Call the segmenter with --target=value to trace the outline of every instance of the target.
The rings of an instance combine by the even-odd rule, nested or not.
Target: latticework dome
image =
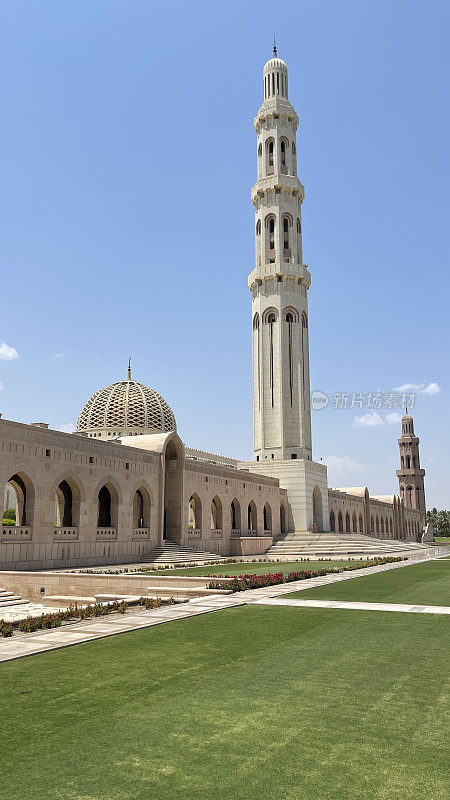
[[[117,436],[147,434],[157,432],[167,432],[176,430],[176,422],[172,411],[164,398],[151,388],[129,378],[98,390],[85,404],[79,416],[77,424],[77,432],[86,433],[91,436]]]

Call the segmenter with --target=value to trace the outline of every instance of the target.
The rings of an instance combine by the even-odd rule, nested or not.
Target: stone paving
[[[369,610],[399,611],[413,613],[450,614],[450,608],[431,606],[416,606],[401,604],[366,603],[284,599],[279,596],[315,587],[411,565],[431,560],[430,557],[372,567],[284,584],[256,589],[224,596],[212,595],[193,599],[186,603],[145,611],[132,611],[124,615],[112,614],[99,620],[88,620],[65,625],[57,629],[44,630],[0,640],[0,662],[7,661],[114,635],[220,610],[251,604],[285,605],[303,607],[349,608],[354,609]]]
[[[450,615],[450,607],[440,606],[423,606],[388,603],[375,603],[365,602],[343,601],[307,600],[293,599],[265,598],[253,602],[254,605],[291,606],[291,607],[312,608],[341,609],[396,612],[411,613],[420,613]]]

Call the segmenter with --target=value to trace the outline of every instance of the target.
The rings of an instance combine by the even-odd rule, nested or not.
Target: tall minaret
[[[271,460],[312,459],[307,294],[310,284],[310,273],[303,263],[302,250],[301,208],[304,197],[304,188],[297,176],[297,154],[296,135],[299,119],[288,99],[288,73],[286,64],[278,56],[274,45],[273,56],[265,65],[263,72],[263,103],[254,121],[257,138],[257,180],[251,194],[255,211],[256,265],[248,278],[252,296],[254,440],[254,456],[257,461]]]
[[[414,435],[414,425],[412,416],[408,415],[406,408],[406,413],[402,418],[402,435],[398,440],[400,451],[400,459],[401,469],[397,470],[396,473],[399,479],[400,497],[404,499],[405,507],[420,509],[421,513],[421,522],[424,527],[426,524],[426,508],[425,501],[424,480],[425,470],[420,468],[419,445],[419,438]]]

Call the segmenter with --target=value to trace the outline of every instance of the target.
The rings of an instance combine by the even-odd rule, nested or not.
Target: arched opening
[[[275,218],[272,214],[266,218],[265,222],[266,228],[266,262],[270,263],[274,263],[275,259],[276,250],[275,243]]]
[[[274,139],[269,139],[266,144],[267,151],[266,160],[266,175],[270,175],[274,174]]]
[[[241,526],[241,510],[239,501],[235,497],[231,503],[231,526],[232,530],[239,530],[240,532]]]
[[[373,516],[371,516],[370,520],[371,530],[372,535],[374,532],[374,520]]]
[[[256,506],[253,500],[248,504],[248,531],[253,533],[257,533],[257,511]]]
[[[348,512],[347,511],[345,518],[345,530],[348,534],[349,533],[351,532],[350,523],[350,516]]]
[[[25,473],[19,472],[11,476],[7,482],[7,486],[10,490],[9,495],[13,503],[15,503],[15,515],[13,520],[12,512],[10,514],[11,523],[10,527],[17,526],[17,527],[30,526],[33,524],[34,505],[34,488],[32,482]]]
[[[216,495],[211,502],[211,518],[210,522],[211,530],[222,530],[222,504],[220,498]]]
[[[356,513],[354,513],[352,517],[352,529],[353,533],[357,533],[357,520]]]
[[[287,146],[287,142],[285,139],[281,139],[280,146],[281,173],[285,173],[287,172],[286,155]]]
[[[376,517],[375,523],[376,527],[376,532],[378,535],[380,531],[379,518],[377,515]]]
[[[412,486],[408,486],[406,490],[406,499],[405,497],[406,502],[406,506],[410,508],[412,507],[413,488]]]
[[[263,514],[264,532],[272,532],[272,515],[270,503],[266,502],[265,506],[264,504]]]
[[[111,493],[107,485],[103,485],[99,491],[98,496],[98,518],[97,525],[99,528],[108,527],[112,527],[112,498]]]
[[[148,529],[150,528],[150,521],[151,503],[149,493],[145,488],[141,486],[136,491],[133,497],[133,529],[143,528]]]
[[[333,532],[335,532],[335,516],[334,511],[331,511],[330,514],[330,530]]]
[[[323,532],[323,521],[322,498],[320,488],[316,485],[313,491],[313,527],[315,526],[318,532]]]
[[[343,518],[342,513],[343,512],[339,511],[338,518],[338,530],[339,532],[343,532]]]
[[[202,530],[202,508],[200,498],[195,492],[189,499],[188,508],[188,528],[191,529]]]
[[[363,533],[364,530],[363,525],[363,517],[361,513],[359,516],[359,532],[362,533]]]
[[[59,484],[56,490],[55,500],[56,502],[56,528],[65,528],[76,527],[79,525],[80,509],[80,493],[79,488],[75,482],[70,478],[65,478]]]
[[[164,517],[163,538],[169,541],[179,542],[182,537],[182,516],[183,475],[182,452],[178,440],[171,439],[168,443],[165,449],[165,476],[164,499]]]
[[[286,511],[284,505],[280,505],[280,530],[282,534],[287,532],[286,531]]]
[[[380,522],[381,530],[381,534],[384,535],[384,519],[385,518],[381,517]]]
[[[390,532],[392,536],[393,534],[393,526],[392,517],[390,520]]]

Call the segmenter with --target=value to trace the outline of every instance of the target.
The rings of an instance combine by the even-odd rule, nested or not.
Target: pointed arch
[[[53,494],[55,499],[56,511],[56,516],[55,523],[57,528],[63,528],[78,527],[80,523],[81,490],[79,484],[71,476],[66,474],[59,482]]]
[[[151,523],[151,507],[152,505],[150,492],[148,490],[145,485],[141,485],[133,492],[133,529],[137,529],[141,528],[150,529]]]
[[[189,499],[188,504],[188,528],[194,528],[192,529],[202,530],[202,506],[200,498],[198,494],[194,493]]]
[[[211,501],[211,515],[210,524],[211,530],[222,530],[222,503],[217,494]]]
[[[257,533],[258,528],[257,523],[257,510],[255,502],[252,499],[248,505],[247,514],[248,531],[251,532]]]
[[[287,531],[286,524],[286,510],[284,504],[280,504],[280,531],[283,535]]]
[[[315,524],[318,532],[323,532],[323,518],[322,499],[322,495],[320,489],[318,485],[316,485],[313,490],[312,502],[313,508],[313,524]]]
[[[235,497],[231,502],[231,530],[241,530],[241,507],[238,499]]]
[[[330,513],[330,530],[333,532],[335,532],[335,514],[333,509]]]
[[[20,469],[11,474],[5,483],[11,485],[14,491],[16,498],[16,507],[15,526],[19,527],[28,526],[32,526],[34,517],[35,491],[35,485],[28,472]]]
[[[264,532],[272,532],[272,511],[269,502],[266,502],[263,509],[263,523]]]

